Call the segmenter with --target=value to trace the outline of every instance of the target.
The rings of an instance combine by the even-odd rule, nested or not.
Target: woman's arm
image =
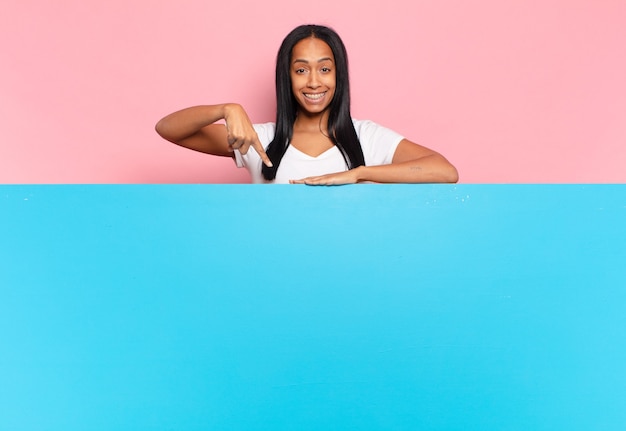
[[[458,179],[458,173],[455,167],[440,154],[434,151],[405,139],[403,139],[396,149],[391,164],[374,166],[361,166],[348,171],[290,181],[294,184],[323,185],[336,185],[363,182],[392,183],[456,183]]]
[[[271,166],[271,162],[267,156],[255,130],[247,114],[241,105],[228,103],[228,104],[195,106],[178,111],[166,116],[157,123],[155,127],[158,134],[168,141],[190,149],[219,156],[233,157],[233,150],[237,149],[244,155],[251,146],[258,153],[266,165]],[[226,124],[213,124],[223,118]]]

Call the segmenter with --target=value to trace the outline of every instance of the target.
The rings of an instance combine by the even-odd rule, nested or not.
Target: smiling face
[[[293,95],[298,103],[300,112],[312,115],[321,114],[328,108],[334,96],[336,84],[335,59],[332,51],[328,44],[321,40],[313,37],[309,37],[298,42],[293,48],[290,66],[290,75]]]

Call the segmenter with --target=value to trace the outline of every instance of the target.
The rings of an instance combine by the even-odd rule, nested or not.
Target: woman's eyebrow
[[[298,62],[309,64],[309,61],[305,59],[296,59],[292,62],[295,63],[300,63]],[[324,61],[333,61],[333,59],[329,57],[325,57],[317,60],[318,63],[320,63]]]

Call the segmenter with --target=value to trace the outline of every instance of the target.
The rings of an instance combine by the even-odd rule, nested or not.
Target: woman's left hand
[[[322,185],[328,186],[335,185],[353,184],[358,182],[359,178],[357,174],[357,168],[347,171],[330,174],[309,177],[297,180],[290,180],[290,184]]]

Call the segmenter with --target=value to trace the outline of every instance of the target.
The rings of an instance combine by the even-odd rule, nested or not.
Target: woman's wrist
[[[360,182],[368,181],[368,174],[369,170],[367,166],[363,165],[361,165],[354,169],[355,176],[356,178],[355,179],[357,183]]]
[[[236,103],[227,103],[221,105],[221,115],[224,120],[227,120],[228,116],[230,115],[237,110],[241,110],[243,109],[241,105]]]

